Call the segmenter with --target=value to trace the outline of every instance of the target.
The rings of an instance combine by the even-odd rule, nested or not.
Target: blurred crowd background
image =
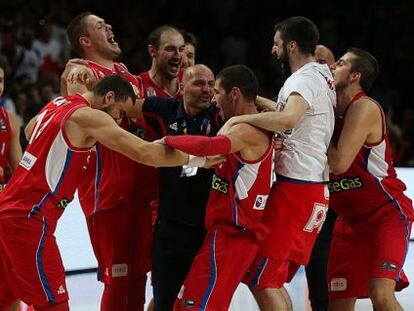
[[[73,17],[83,11],[90,11],[102,17],[112,25],[115,36],[122,50],[120,61],[125,63],[132,73],[138,74],[149,69],[151,61],[146,48],[146,37],[152,29],[163,24],[171,24],[196,35],[198,42],[196,62],[208,65],[215,72],[228,65],[242,63],[251,67],[258,77],[261,86],[260,93],[268,97],[276,96],[283,81],[279,64],[270,53],[273,37],[273,25],[279,20],[295,15],[308,16],[318,26],[321,34],[321,43],[331,48],[338,59],[348,48],[354,46],[366,49],[378,58],[381,68],[381,73],[370,95],[380,102],[385,111],[394,153],[395,164],[401,166],[414,166],[414,102],[412,77],[414,58],[414,1],[341,1],[306,1],[296,0],[280,1],[238,0],[147,0],[125,1],[71,0],[61,1],[39,0],[0,0],[0,60],[6,63],[6,81],[4,94],[0,99],[0,104],[17,113],[22,126],[36,114],[43,105],[59,94],[59,80],[67,59],[78,56],[72,52],[67,42],[65,28]]]

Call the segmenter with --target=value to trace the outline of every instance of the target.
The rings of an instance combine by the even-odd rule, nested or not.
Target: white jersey
[[[286,105],[289,96],[293,93],[298,93],[308,102],[309,107],[304,116],[295,128],[278,134],[284,138],[284,148],[280,151],[276,153],[275,164],[275,172],[286,177],[312,182],[321,182],[329,180],[329,172],[327,160],[327,151],[334,129],[334,108],[336,104],[336,94],[332,75],[327,65],[312,62],[306,64],[290,76],[285,82],[279,93],[277,103],[277,111],[282,111]]]

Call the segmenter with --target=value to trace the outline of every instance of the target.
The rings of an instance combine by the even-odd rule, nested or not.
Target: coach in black
[[[191,266],[193,259],[200,248],[205,236],[204,220],[206,207],[211,187],[211,180],[214,170],[184,166],[169,168],[160,168],[160,201],[153,239],[152,258],[152,281],[154,293],[154,302],[155,310],[172,310],[176,298],[183,282]],[[204,65],[196,65],[187,69],[183,77],[183,100],[172,98],[154,97],[147,97],[141,104],[138,99],[134,112],[138,111],[136,117],[144,117],[147,122],[159,138],[168,135],[198,135],[215,136],[220,128],[221,120],[217,108],[211,105],[214,89],[214,75],[210,69]]]

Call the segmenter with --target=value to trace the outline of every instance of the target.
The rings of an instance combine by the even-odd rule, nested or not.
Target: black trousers
[[[329,208],[325,222],[320,233],[319,233],[312,251],[310,259],[307,266],[305,267],[307,280],[309,291],[309,299],[311,303],[312,311],[328,311],[328,292],[327,269],[329,253],[332,235],[333,230],[336,218],[336,214]]]
[[[158,219],[155,226],[152,251],[152,280],[155,311],[171,311],[181,287],[191,267],[192,262],[195,256],[201,247],[205,237],[206,231],[203,224],[193,225],[186,225],[165,221]]]

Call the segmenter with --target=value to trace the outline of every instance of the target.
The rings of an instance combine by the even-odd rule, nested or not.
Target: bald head
[[[325,46],[323,45],[317,45],[315,51],[315,58],[317,62],[322,64],[326,64],[329,66],[336,62],[333,54],[331,50]]]
[[[185,70],[183,77],[183,84],[185,85],[186,83],[197,75],[201,75],[212,76],[214,80],[214,75],[210,68],[205,65],[201,64],[196,64],[196,65],[189,67]]]
[[[188,114],[193,116],[208,108],[210,105],[213,95],[214,90],[215,78],[213,72],[207,66],[200,64],[195,65],[187,68],[184,74],[183,79],[183,90],[184,108]]]

